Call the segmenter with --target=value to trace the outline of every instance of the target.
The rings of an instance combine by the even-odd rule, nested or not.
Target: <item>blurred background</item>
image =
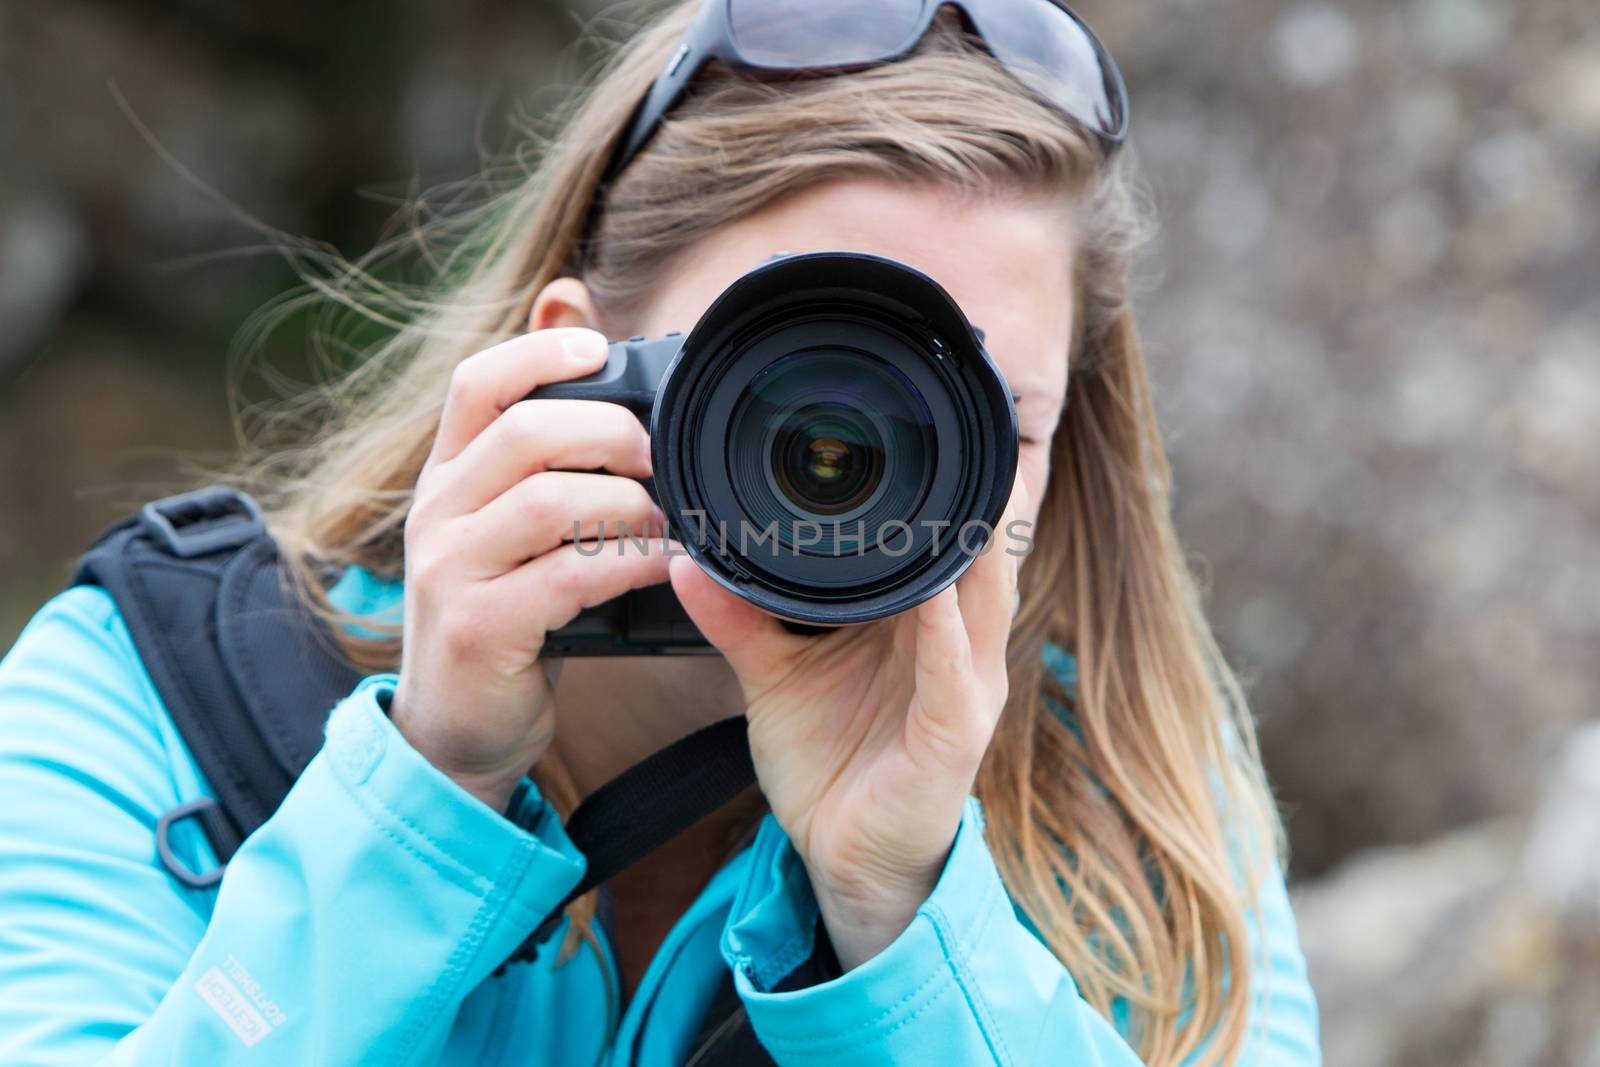
[[[1078,6],[1122,62],[1134,94],[1134,142],[1164,226],[1146,263],[1141,315],[1178,485],[1178,521],[1225,648],[1246,677],[1288,823],[1303,936],[1323,1005],[1330,1065],[1600,1065],[1600,370],[1600,9],[1591,0],[1083,1]],[[387,232],[408,197],[472,177],[484,148],[514,144],[510,117],[547,114],[594,53],[567,48],[587,26],[611,36],[632,7],[561,1],[10,0],[0,4],[0,649],[68,576],[72,557],[187,454],[225,455],[232,443],[225,384],[234,340],[251,312],[295,281],[239,213],[357,256]],[[264,359],[293,373],[306,359],[293,322],[268,340]]]

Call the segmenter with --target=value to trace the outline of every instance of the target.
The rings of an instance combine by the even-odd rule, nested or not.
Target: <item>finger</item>
[[[424,469],[452,458],[507,409],[541,385],[580,377],[598,370],[605,363],[607,346],[604,336],[595,331],[581,328],[558,328],[520,335],[470,356],[455,367],[433,447]]]
[[[526,478],[476,512],[456,520],[462,527],[460,547],[481,574],[495,576],[573,540],[633,539],[636,545],[664,533],[664,517],[641,482],[616,476],[562,471],[549,471]]]
[[[686,556],[672,560],[671,581],[679,601],[706,639],[722,653],[747,689],[760,687],[773,677],[781,665],[805,648],[810,638],[788,632],[779,620],[719,585]]]
[[[981,756],[991,724],[985,709],[974,696],[973,653],[964,619],[961,593],[952,585],[916,609],[915,698],[911,705],[908,729],[913,731],[907,741],[934,755],[945,766],[964,766],[976,755]]]
[[[1019,558],[1006,551],[1012,544],[1008,531],[1010,523],[1016,518],[1027,513],[1026,488],[1018,478],[1006,509],[983,554],[977,557],[957,584],[960,591],[961,612],[974,660],[988,669],[1002,668],[1012,622],[1016,614]]]
[[[602,470],[633,478],[647,477],[651,474],[650,437],[635,415],[619,405],[594,401],[533,399],[516,403],[497,418],[453,458],[432,470],[427,506],[446,516],[467,514],[489,503],[529,476],[548,470]]]
[[[546,553],[489,583],[515,604],[523,605],[527,616],[541,624],[545,632],[567,625],[582,611],[619,597],[627,592],[666,581],[672,553],[681,553],[682,548],[662,538],[654,538],[642,549],[630,542],[607,541],[581,546],[569,544]]]

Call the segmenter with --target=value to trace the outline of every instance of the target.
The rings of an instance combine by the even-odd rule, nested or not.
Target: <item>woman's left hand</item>
[[[962,810],[1008,694],[1005,652],[1015,605],[1018,563],[1005,534],[1012,516],[1025,513],[1020,480],[1010,506],[985,551],[955,585],[903,615],[814,637],[794,636],[775,619],[715,584],[687,557],[673,560],[671,582],[689,614],[736,671],[746,700],[750,742],[759,782],[771,809],[804,862],[835,950],[847,969],[875,956],[906,928],[937,882],[961,820]]]

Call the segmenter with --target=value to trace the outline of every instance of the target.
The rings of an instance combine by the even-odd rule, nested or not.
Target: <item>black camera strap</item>
[[[701,728],[626,770],[583,801],[565,823],[569,839],[587,858],[586,874],[559,906],[513,955],[510,962],[533,959],[560,924],[565,905],[607,881],[738,796],[756,780],[747,734],[747,720],[741,715]]]

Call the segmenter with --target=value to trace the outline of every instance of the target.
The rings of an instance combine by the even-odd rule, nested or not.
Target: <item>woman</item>
[[[0,669],[0,1062],[23,1064],[672,1064],[698,1062],[1016,1064],[1317,1063],[1316,1018],[1277,864],[1277,824],[1239,692],[1209,633],[1168,517],[1169,481],[1126,291],[1138,215],[1111,131],[1018,62],[1018,52],[1060,45],[1063,69],[1095,60],[1050,0],[967,4],[972,24],[941,17],[896,54],[821,76],[758,78],[736,64],[694,65],[694,87],[599,181],[639,102],[722,5],[683,4],[621,52],[533,177],[502,192],[440,276],[451,288],[329,393],[335,415],[311,444],[242,471],[307,592],[368,676],[331,713],[325,746],[273,817],[239,849],[217,889],[184,889],[155,861],[151,830],[159,814],[210,791],[156,696],[113,603],[97,588],[77,587],[45,605]],[[899,259],[935,277],[978,325],[1018,399],[1021,463],[1010,515],[1037,522],[1029,558],[988,552],[952,587],[903,616],[821,637],[798,637],[663,551],[580,555],[571,533],[660,521],[636,479],[651,472],[647,435],[621,407],[523,396],[601,365],[605,338],[686,330],[726,284],[775,253],[849,248]],[[761,792],[723,809],[568,912],[562,951],[496,970],[578,881],[583,865],[555,814],[677,736],[744,710]],[[720,658],[541,662],[543,637],[588,605],[667,580]],[[739,2],[735,12],[782,27],[774,41],[869,37],[895,7]]]

